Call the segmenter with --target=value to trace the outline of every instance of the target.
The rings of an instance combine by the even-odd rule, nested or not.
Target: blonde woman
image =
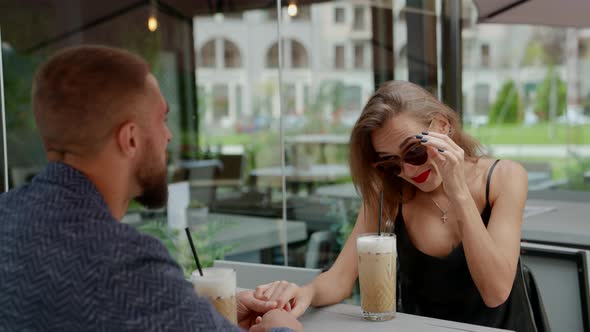
[[[282,281],[258,286],[255,296],[261,299],[278,301],[298,317],[310,306],[322,306],[337,303],[349,296],[358,275],[356,238],[359,234],[377,231],[379,192],[384,191],[383,219],[389,221],[397,236],[399,297],[401,301],[400,311],[419,315],[519,331],[535,331],[534,321],[528,304],[519,261],[522,216],[527,194],[527,172],[517,163],[506,160],[500,161],[487,158],[480,153],[480,144],[463,131],[457,114],[422,88],[409,82],[393,81],[384,84],[368,101],[352,131],[350,142],[350,165],[353,181],[363,200],[354,229],[333,266],[304,287]]]

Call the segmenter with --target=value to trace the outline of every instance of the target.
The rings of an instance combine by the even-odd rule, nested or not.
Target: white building
[[[327,122],[338,116],[338,122],[350,125],[356,118],[363,105],[374,90],[371,41],[372,35],[371,1],[352,0],[317,4],[300,8],[299,16],[292,18],[284,11],[281,29],[284,40],[283,91],[287,125],[294,128],[302,123],[309,112],[321,109]],[[276,125],[279,112],[278,56],[276,9],[254,10],[237,15],[194,17],[195,48],[197,57],[197,79],[201,108],[205,110],[204,122],[208,135],[215,135],[217,129],[255,130],[259,127]],[[463,55],[463,110],[468,121],[479,115],[485,117],[503,83],[512,78],[521,90],[521,95],[526,99],[532,98],[536,85],[543,81],[548,69],[543,63],[523,65],[523,58],[529,43],[539,28],[530,26],[486,25],[474,25],[476,13],[469,1],[464,1]],[[405,1],[391,1],[394,17],[394,46],[397,57],[395,79],[408,79],[406,47],[407,33],[404,11]],[[319,88],[329,83],[340,83],[340,110],[335,117],[333,103],[320,103],[318,95],[327,90],[328,98],[333,90]],[[590,63],[586,59],[579,63],[580,73],[590,74]],[[580,90],[584,97],[590,90],[590,82],[581,79]],[[589,42],[590,30],[579,30],[580,40]],[[555,67],[563,80],[567,79],[564,64]],[[439,1],[435,13],[423,13],[430,16],[440,12]],[[439,67],[440,71],[440,39],[439,35]]]

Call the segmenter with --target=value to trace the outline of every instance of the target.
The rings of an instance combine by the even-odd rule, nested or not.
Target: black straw
[[[188,238],[191,249],[197,266],[197,268],[201,277],[203,276],[203,274],[201,266],[193,243],[192,238],[190,231],[188,227],[186,227],[185,230],[186,234]]]
[[[382,218],[383,200],[383,191],[380,192],[379,201],[379,210],[378,229],[378,236],[381,236]]]

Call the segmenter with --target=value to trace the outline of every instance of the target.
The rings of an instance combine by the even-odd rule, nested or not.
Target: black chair
[[[528,297],[538,331],[590,331],[589,315],[590,311],[588,305],[590,297],[589,292],[588,262],[590,258],[589,252],[585,250],[552,245],[548,245],[526,242],[521,242],[521,257],[522,273]]]
[[[537,283],[530,269],[526,265],[521,263],[522,271],[523,276],[528,298],[529,299],[529,303],[537,329],[537,332],[547,332],[551,331],[548,318]]]

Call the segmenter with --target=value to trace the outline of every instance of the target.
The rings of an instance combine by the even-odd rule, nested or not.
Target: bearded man
[[[34,80],[32,95],[34,117],[47,154],[48,165],[31,183],[0,195],[0,331],[226,331],[241,330],[219,315],[207,300],[198,296],[162,243],[120,222],[132,198],[151,208],[164,206],[167,200],[167,173],[166,146],[173,137],[165,122],[169,109],[146,62],[137,56],[123,50],[97,46],[83,46],[62,50],[40,67]],[[249,291],[238,294],[238,317],[242,327],[260,331],[282,326],[298,331],[302,327],[289,313],[273,308],[276,304],[256,300]]]

